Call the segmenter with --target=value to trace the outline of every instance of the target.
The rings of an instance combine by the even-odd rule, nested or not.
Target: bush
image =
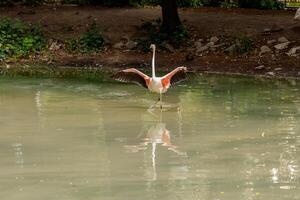
[[[0,0],[0,7],[3,6],[8,6],[12,5],[12,1],[10,0]]]
[[[0,22],[0,59],[3,60],[10,57],[16,57],[27,56],[31,53],[35,53],[41,50],[45,45],[45,40],[42,33],[41,29],[37,26],[32,26],[24,23],[18,20],[6,19],[2,19]]]
[[[104,39],[101,32],[99,27],[94,23],[92,25],[87,28],[89,29],[78,38],[72,39],[67,42],[67,47],[70,51],[74,52],[89,53],[94,52],[98,52],[102,50],[104,46]]]
[[[48,0],[0,0],[0,6],[9,6],[14,4],[15,3],[21,3],[25,5],[33,6],[41,4],[45,2],[46,1]]]
[[[238,3],[239,7],[244,8],[249,8],[266,9],[274,9],[272,10],[278,9],[282,9],[284,8],[284,4],[283,3],[278,1],[279,0],[239,0]]]

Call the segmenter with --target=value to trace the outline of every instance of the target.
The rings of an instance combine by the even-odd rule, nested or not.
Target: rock
[[[273,24],[271,28],[271,32],[278,32],[283,31],[283,28],[277,25],[278,24]]]
[[[231,53],[232,52],[233,52],[236,47],[236,45],[234,44],[232,45],[226,49],[225,48],[225,52]]]
[[[164,46],[164,48],[173,53],[176,51],[174,47],[170,44],[169,43],[165,43]]]
[[[51,43],[49,47],[49,50],[52,51],[56,51],[60,49],[61,49],[62,45],[63,44],[59,44],[58,41],[55,41],[51,42]]]
[[[115,44],[114,43],[113,48],[118,49],[122,49],[124,45],[124,43],[123,42],[119,42]]]
[[[273,40],[269,40],[268,39],[267,44],[269,44],[269,45],[277,42],[278,41],[274,39]]]
[[[285,43],[281,43],[274,46],[275,49],[279,50],[283,50],[287,48],[288,48],[288,47],[290,43],[291,42],[283,42]]]
[[[272,52],[272,50],[267,46],[265,45],[261,47],[260,50],[261,50],[259,54],[260,55],[262,55],[266,53]]]
[[[208,50],[210,48],[206,45],[204,46],[203,46],[196,50],[197,54],[198,53]]]
[[[290,41],[288,39],[284,37],[280,37],[279,39],[278,37],[278,42],[281,43],[285,43]]]
[[[261,66],[255,67],[255,70],[261,70],[265,69],[265,66],[263,65],[259,65]]]
[[[136,47],[138,43],[134,41],[130,40],[128,40],[128,41],[125,45],[126,48],[128,49],[132,49],[136,48]]]
[[[275,76],[275,73],[273,72],[267,72],[266,75],[271,76]]]
[[[294,47],[289,50],[289,52],[285,53],[289,56],[294,56],[298,55],[296,54],[299,50],[300,53],[300,46],[296,46],[298,47]]]
[[[198,40],[198,42],[197,40],[194,44],[197,50],[198,49],[202,47],[202,42]]]
[[[281,68],[275,68],[274,71],[281,71],[283,69]]]
[[[208,47],[212,47],[216,44],[213,42],[209,42],[205,45]]]
[[[214,36],[210,38],[210,42],[217,43],[219,40],[219,38],[215,36]]]
[[[263,31],[264,33],[271,32],[271,28],[265,28]]]

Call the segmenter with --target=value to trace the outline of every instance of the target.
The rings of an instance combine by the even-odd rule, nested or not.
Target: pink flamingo
[[[169,73],[164,76],[160,77],[156,77],[155,72],[155,52],[156,48],[154,44],[151,44],[150,49],[152,49],[153,53],[152,62],[152,77],[150,77],[138,70],[134,68],[130,68],[128,69],[122,70],[115,74],[112,78],[119,81],[124,82],[130,82],[138,84],[148,89],[150,92],[159,93],[160,96],[158,101],[162,101],[162,94],[167,92],[168,88],[172,85],[186,79],[186,75],[187,69],[186,67],[178,67]]]

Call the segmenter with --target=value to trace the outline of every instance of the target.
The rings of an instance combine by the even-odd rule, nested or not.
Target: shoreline
[[[109,77],[117,71],[114,69],[103,68],[95,67],[84,67],[64,66],[60,66],[38,65],[18,65],[20,64],[11,66],[0,65],[0,77],[3,78],[49,78],[69,80],[87,81],[96,82],[117,82]],[[238,78],[248,78],[270,80],[276,80],[291,81],[289,80],[299,81],[300,79],[299,77],[287,76],[274,76],[259,74],[233,73],[228,72],[210,71],[194,71],[188,70],[188,79],[193,80],[200,76],[218,76]],[[158,73],[167,73],[167,71],[159,70]],[[141,70],[147,73],[151,73],[151,70]]]

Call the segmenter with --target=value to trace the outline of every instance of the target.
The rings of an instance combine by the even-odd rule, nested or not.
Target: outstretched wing
[[[186,75],[187,69],[186,67],[178,67],[163,77],[163,81],[165,78],[165,80],[169,80],[171,85],[173,85],[182,81],[186,79],[187,77],[187,73]]]
[[[118,72],[114,75],[111,77],[114,79],[123,82],[130,82],[138,84],[146,88],[148,88],[147,86],[147,82],[151,79],[148,76],[136,69],[132,68],[128,69],[126,69]]]

